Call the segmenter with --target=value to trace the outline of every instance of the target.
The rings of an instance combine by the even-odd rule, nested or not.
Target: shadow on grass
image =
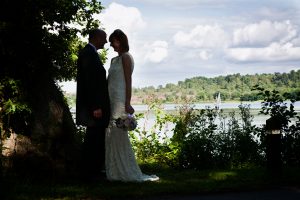
[[[104,180],[94,183],[85,183],[73,178],[60,179],[54,178],[42,178],[38,179],[15,177],[4,177],[3,184],[0,188],[4,195],[1,199],[22,199],[26,200],[41,199],[96,199],[137,198],[164,195],[176,195],[201,194],[225,192],[258,190],[280,186],[295,185],[299,183],[300,175],[299,169],[285,169],[281,177],[274,175],[270,176],[265,169],[260,168],[248,169],[226,170],[208,170],[204,171],[184,170],[176,170],[168,168],[160,168],[153,166],[143,165],[142,169],[145,173],[152,174],[156,174],[160,176],[160,180],[156,182],[134,183],[111,182]]]

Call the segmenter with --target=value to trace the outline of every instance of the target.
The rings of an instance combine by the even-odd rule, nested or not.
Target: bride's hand
[[[135,112],[134,108],[130,105],[126,105],[125,109],[126,113],[133,114]]]

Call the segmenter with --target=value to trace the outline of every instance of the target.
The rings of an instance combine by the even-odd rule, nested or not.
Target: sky
[[[133,87],[140,88],[148,86],[164,86],[168,83],[177,83],[186,79],[198,76],[211,77],[238,73],[242,74],[271,73],[278,72],[282,73],[300,69],[300,0],[294,0],[116,0],[112,1],[104,0],[100,2],[106,8],[94,17],[100,21],[108,36],[116,29],[122,29],[128,37],[130,52],[134,58],[135,66],[133,76]],[[62,90],[68,92],[76,92],[76,82],[61,82]],[[104,68],[109,69],[110,59],[117,55],[107,42],[104,48],[109,48],[108,60]]]

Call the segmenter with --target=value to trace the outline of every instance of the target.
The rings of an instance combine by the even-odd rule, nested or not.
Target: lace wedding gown
[[[155,181],[159,179],[156,175],[146,175],[142,173],[136,161],[132,146],[129,139],[128,132],[122,129],[115,127],[113,120],[118,118],[124,114],[125,114],[125,80],[122,63],[122,56],[118,56],[112,59],[108,77],[108,86],[110,98],[111,108],[111,119],[109,127],[107,128],[106,135],[105,143],[106,149],[105,161],[106,165],[106,171],[107,179],[113,181],[136,182],[151,181]],[[131,57],[132,63],[132,71],[134,66],[132,57],[128,52],[127,54]]]

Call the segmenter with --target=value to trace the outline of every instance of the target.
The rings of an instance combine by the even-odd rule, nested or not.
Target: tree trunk
[[[76,172],[80,155],[81,138],[77,131],[68,106],[63,94],[53,80],[43,80],[38,83],[40,84],[31,85],[31,87],[27,89],[28,101],[32,110],[32,116],[30,129],[30,133],[24,134],[28,136],[25,136],[12,134],[12,138],[15,135],[15,140],[8,145],[10,149],[6,155],[12,158],[13,169],[21,173],[25,173],[30,175],[45,176],[46,174],[51,176],[64,175],[70,172]]]

